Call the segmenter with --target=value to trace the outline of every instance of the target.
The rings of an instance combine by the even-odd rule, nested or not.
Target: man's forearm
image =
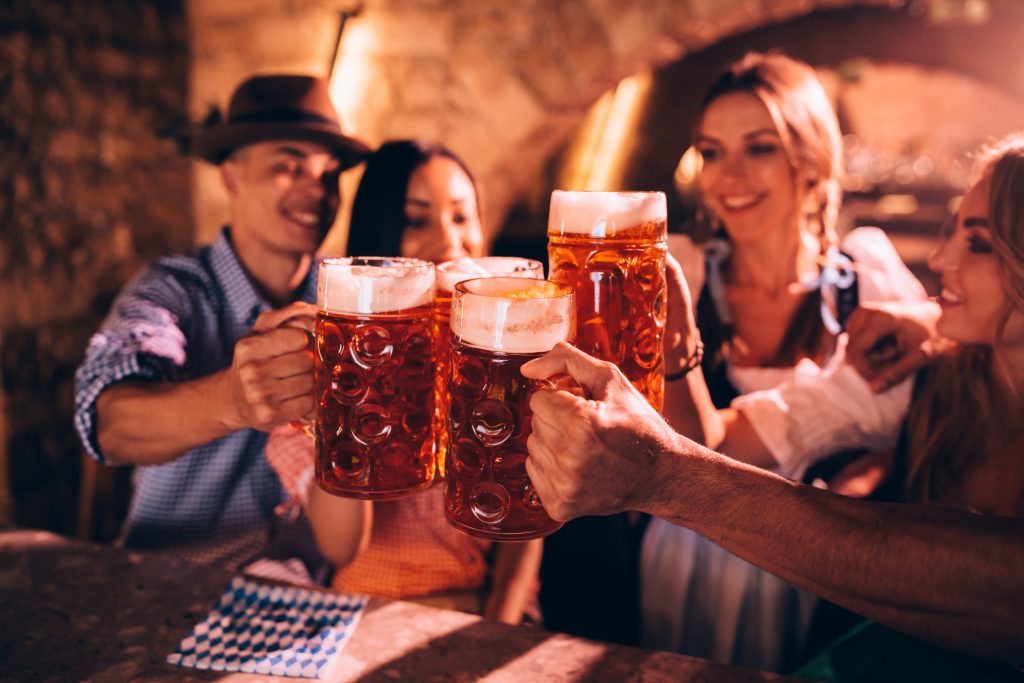
[[[173,460],[189,450],[227,435],[244,427],[235,408],[223,372],[189,382],[155,384],[128,382],[113,385],[104,390],[97,402],[97,430],[100,447],[109,462],[142,465],[155,465]]]
[[[847,498],[805,486],[730,460],[691,444],[683,444],[686,456],[666,458],[660,482],[646,494],[645,511],[700,532],[726,549],[800,587],[886,625],[937,644],[986,658],[1024,665],[1024,559],[1024,522],[916,505],[885,504]]]

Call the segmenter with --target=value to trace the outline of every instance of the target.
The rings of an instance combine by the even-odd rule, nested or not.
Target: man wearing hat
[[[135,464],[133,496],[121,538],[125,546],[163,551],[235,569],[247,566],[285,579],[308,580],[326,568],[304,520],[290,522],[274,514],[287,497],[263,453],[268,430],[312,414],[312,363],[304,330],[316,295],[315,254],[337,215],[340,172],[361,162],[368,148],[342,131],[324,79],[303,75],[252,76],[233,93],[225,120],[207,121],[194,142],[199,157],[218,165],[230,199],[231,221],[210,244],[185,255],[160,258],[143,269],[119,294],[106,321],[92,339],[76,378],[76,427],[88,452],[102,464]],[[336,560],[354,555],[369,511],[365,503],[333,498],[313,487],[308,505],[335,507],[337,518],[351,522],[328,539],[318,539],[322,552]]]

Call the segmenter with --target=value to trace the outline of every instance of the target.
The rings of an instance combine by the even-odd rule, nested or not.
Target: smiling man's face
[[[312,254],[321,244],[334,221],[340,200],[339,179],[341,167],[335,155],[322,145],[303,141],[280,140],[254,143],[237,150],[222,166],[222,174],[233,203],[233,235],[236,240],[253,239],[264,248],[295,255]]]

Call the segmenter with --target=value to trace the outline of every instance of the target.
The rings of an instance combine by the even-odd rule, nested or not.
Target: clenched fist
[[[551,352],[522,366],[522,375],[534,379],[543,379],[565,372],[583,387],[590,399],[563,390],[541,389],[532,396],[530,406],[533,412],[532,433],[528,440],[527,471],[549,515],[556,520],[564,521],[586,515],[606,515],[630,509],[643,509],[649,501],[648,485],[657,480],[656,469],[659,461],[680,439],[614,364],[594,359],[565,343],[559,343]]]
[[[305,303],[295,303],[283,308],[264,313],[256,320],[252,333],[236,343],[232,364],[227,376],[239,428],[250,427],[267,432],[290,421],[312,417],[315,406],[314,397],[313,359],[310,339],[316,312],[316,307]]]

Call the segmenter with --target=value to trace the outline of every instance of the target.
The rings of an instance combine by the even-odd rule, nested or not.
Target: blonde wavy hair
[[[1022,402],[1022,388],[1013,384],[1002,342],[1012,313],[1024,314],[1024,134],[1009,135],[981,152],[977,160],[973,184],[990,181],[988,208],[989,229],[1007,302],[993,345],[962,345],[948,352],[921,376],[907,420],[906,447],[906,494],[913,500],[946,504],[960,503],[959,492],[963,477],[984,458],[984,449],[996,425],[1018,423]]]

